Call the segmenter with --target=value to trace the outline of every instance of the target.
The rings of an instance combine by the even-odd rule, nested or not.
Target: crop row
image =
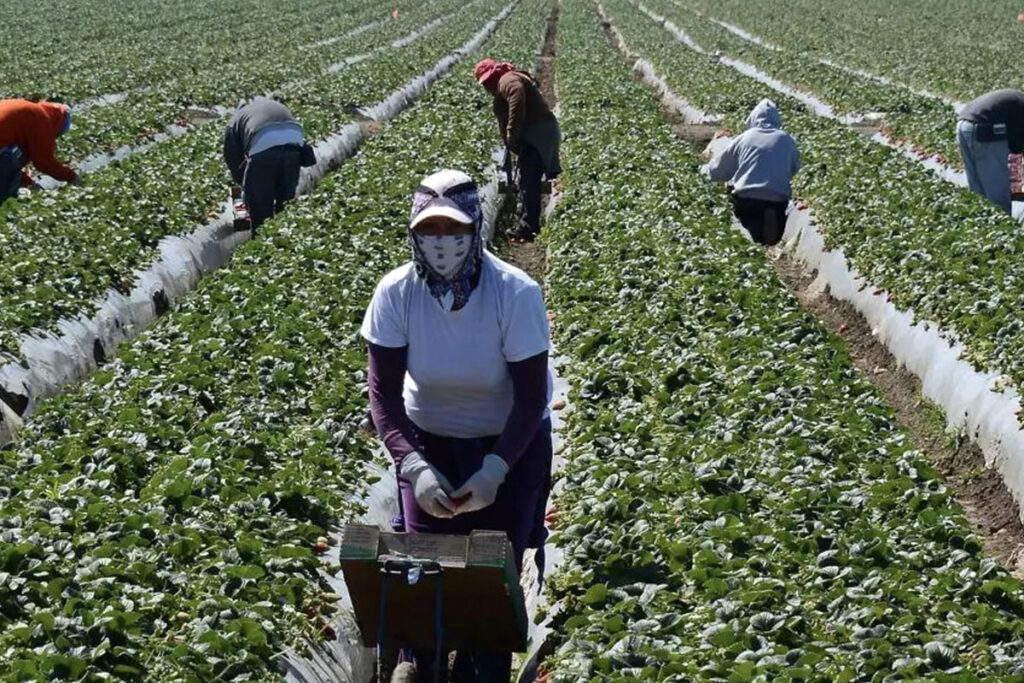
[[[241,248],[229,268],[204,282],[178,309],[125,348],[120,358],[76,390],[46,404],[15,449],[0,453],[0,534],[0,660],[8,665],[0,676],[13,680],[64,676],[96,680],[106,674],[135,681],[143,670],[149,680],[251,680],[264,674],[277,652],[320,630],[316,613],[329,599],[310,582],[318,565],[312,542],[336,522],[352,516],[370,449],[357,432],[365,406],[365,351],[356,331],[377,279],[406,257],[404,231],[410,194],[421,177],[442,166],[458,167],[481,179],[489,167],[495,132],[478,117],[487,106],[466,62],[292,210],[267,223],[262,238]],[[543,29],[545,2],[530,0],[515,10],[488,46],[489,53],[522,60]]]
[[[78,105],[102,95],[130,92],[157,83],[172,82],[220,65],[226,70],[249,68],[246,63],[273,60],[273,53],[259,51],[262,46],[290,51],[305,43],[347,31],[353,26],[385,17],[391,8],[365,0],[348,3],[342,9],[335,3],[317,1],[286,6],[264,1],[219,0],[200,4],[178,1],[117,7],[95,0],[86,0],[71,6],[45,0],[35,5],[32,12],[11,12],[0,33],[10,50],[2,60],[6,76],[2,91],[4,97],[37,95]]]
[[[610,0],[604,4],[627,41],[658,67],[672,87],[695,106],[724,115],[726,126],[742,131],[744,117],[760,98],[769,97],[781,104],[784,126],[796,136],[805,165],[794,181],[798,197],[809,204],[829,249],[842,248],[853,269],[873,285],[889,293],[893,305],[923,321],[935,323],[949,339],[964,345],[963,357],[982,373],[995,368],[1014,387],[1024,387],[1024,319],[1024,267],[1016,256],[1024,247],[1024,235],[1013,221],[979,197],[936,178],[931,172],[901,153],[866,140],[839,123],[811,114],[802,104],[685,47],[625,0]]]
[[[686,0],[689,4],[737,24],[778,44],[871,71],[923,88],[967,101],[989,90],[1024,85],[1014,68],[1014,52],[1019,44],[1021,26],[1016,19],[1020,8],[1008,2],[998,2],[981,7],[972,3],[945,3],[938,5],[927,0],[912,0],[895,4],[881,0],[867,0],[856,5],[821,3],[811,0],[785,0],[770,5],[752,5],[741,0]]]
[[[305,21],[315,20],[315,16],[299,18],[288,14],[263,23],[243,44],[245,48],[219,47],[223,58],[179,74],[170,79],[135,89],[125,94],[125,100],[107,106],[88,109],[75,117],[75,126],[61,145],[63,153],[75,159],[86,158],[96,153],[138,143],[173,124],[190,124],[194,115],[216,107],[232,107],[251,95],[273,91],[287,93],[289,86],[325,75],[347,58],[382,48],[438,17],[457,10],[465,4],[445,1],[422,4],[401,14],[398,20],[390,19],[346,39],[310,48],[298,39],[299,26],[306,26]],[[344,26],[350,30],[366,25],[368,20],[385,16],[378,5],[349,16]]]
[[[220,212],[229,182],[220,151],[222,129],[207,125],[192,133],[159,144],[156,148],[90,175],[89,182],[81,188],[69,188],[24,202],[9,202],[0,207],[0,248],[6,256],[0,270],[0,297],[6,302],[0,313],[0,352],[17,355],[20,335],[32,328],[52,329],[61,318],[94,311],[97,300],[111,287],[125,293],[131,288],[133,271],[152,260],[157,243],[163,236],[182,234]],[[492,0],[469,7],[431,34],[431,39],[384,52],[352,67],[302,84],[290,93],[289,103],[311,139],[323,138],[354,119],[345,104],[374,104],[460,46],[496,12],[502,3]]]
[[[951,105],[935,97],[927,97],[908,89],[875,81],[820,62],[796,50],[772,49],[741,38],[709,19],[684,8],[678,0],[654,0],[645,6],[669,18],[707,50],[743,60],[792,87],[811,93],[830,105],[835,115],[855,119],[861,115],[877,112],[885,113],[883,125],[886,134],[894,140],[907,140],[918,149],[931,155],[938,155],[944,162],[959,166],[961,162],[955,134],[956,114]]]
[[[556,538],[566,559],[549,583],[559,640],[550,664],[552,681],[728,681],[979,680],[986,676],[1022,681],[1024,629],[1020,585],[984,555],[942,480],[895,426],[893,413],[854,368],[842,342],[828,335],[781,286],[758,249],[731,227],[727,200],[699,177],[697,158],[673,137],[653,98],[633,79],[602,36],[592,5],[564,3],[556,70],[566,137],[564,198],[549,233],[553,265],[549,280],[559,348],[569,356],[568,373],[574,385]]]

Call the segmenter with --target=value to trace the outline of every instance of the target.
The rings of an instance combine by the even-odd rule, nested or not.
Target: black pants
[[[295,197],[301,168],[301,151],[298,146],[285,145],[270,148],[249,158],[243,183],[246,205],[249,211],[253,233],[264,221],[282,211],[285,203]]]
[[[21,186],[22,170],[25,164],[24,154],[20,148],[14,145],[0,149],[0,205],[11,197],[16,197]]]
[[[520,189],[523,212],[522,218],[526,228],[533,236],[540,233],[540,218],[544,167],[543,160],[540,154],[534,147],[524,144],[518,156],[518,164],[520,180]]]
[[[505,683],[511,679],[512,667],[512,652],[498,653],[469,653],[457,652],[451,672],[442,671],[441,680],[453,683]],[[434,680],[432,663],[434,655],[433,651],[416,652],[417,667],[417,683],[430,683]],[[447,662],[443,662],[442,667],[446,668]]]
[[[734,214],[751,236],[755,242],[767,246],[773,246],[780,242],[785,229],[788,202],[777,202],[741,197],[732,194]]]

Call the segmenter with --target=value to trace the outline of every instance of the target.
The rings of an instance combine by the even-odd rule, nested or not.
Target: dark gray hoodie
[[[770,100],[764,99],[754,107],[746,121],[748,129],[740,135],[716,158],[712,160],[708,167],[710,178],[718,182],[731,182],[735,194],[740,197],[770,201],[788,201],[792,195],[790,180],[800,168],[800,157],[795,140],[781,129],[781,119],[777,106]]]

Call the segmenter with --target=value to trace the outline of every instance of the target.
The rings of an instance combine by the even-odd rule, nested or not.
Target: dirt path
[[[912,374],[899,366],[888,350],[871,332],[870,325],[850,306],[810,287],[815,278],[789,255],[770,248],[766,263],[774,267],[780,279],[807,311],[847,345],[855,365],[865,378],[872,383],[895,412],[897,421],[919,450],[936,465],[974,530],[983,541],[986,552],[1019,578],[1024,579],[1024,530],[1016,504],[998,472],[986,466],[980,448],[965,435],[947,433],[943,412],[922,395],[920,381]],[[677,138],[699,155],[716,132],[714,126],[685,124],[678,112],[662,105],[662,112]],[[625,61],[631,65],[637,56],[625,54],[617,43],[611,23],[602,22],[604,33]]]
[[[557,100],[554,84],[553,68],[557,53],[558,29],[560,14],[560,4],[559,0],[553,0],[539,63],[538,80],[540,81],[541,89],[547,103],[553,109],[557,106]]]
[[[501,257],[523,270],[545,290],[548,260],[543,228],[538,241],[530,243],[508,242],[507,231],[514,228],[516,198],[508,197],[501,213],[495,233],[495,246]],[[558,115],[558,104],[554,78],[554,63],[557,55],[558,30],[561,0],[551,0],[551,9],[536,73],[543,95],[550,108]],[[523,667],[515,680],[519,683],[532,683],[547,680],[544,661],[554,650],[554,643],[549,637],[541,636],[541,645],[522,662]],[[555,200],[559,191],[558,184],[556,180],[552,185],[552,193],[548,202]]]
[[[542,238],[539,242],[527,243],[512,243],[505,241],[504,230],[509,228],[510,218],[499,222],[499,231],[502,242],[500,247],[504,254],[512,263],[521,268],[537,282],[543,284],[545,279],[547,264],[547,250]],[[559,0],[552,0],[551,13],[548,19],[541,55],[538,61],[537,77],[543,94],[549,106],[554,110],[558,107],[554,81],[554,61],[557,56],[557,45],[560,4]],[[552,189],[552,198],[558,192],[556,180]]]

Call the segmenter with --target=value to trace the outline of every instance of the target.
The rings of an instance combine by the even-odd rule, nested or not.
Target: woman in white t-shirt
[[[424,179],[415,193],[409,228],[409,241],[413,260],[387,274],[377,286],[360,331],[369,343],[370,406],[379,435],[397,464],[404,531],[415,533],[466,534],[475,529],[504,530],[509,536],[519,568],[526,547],[541,547],[545,539],[544,511],[549,490],[552,449],[549,411],[551,382],[547,365],[550,340],[547,315],[540,286],[521,271],[485,251],[481,234],[482,214],[477,187],[467,174],[446,169]],[[455,666],[481,682],[510,680],[511,653],[459,653]],[[416,654],[419,680],[432,680],[433,653]]]

